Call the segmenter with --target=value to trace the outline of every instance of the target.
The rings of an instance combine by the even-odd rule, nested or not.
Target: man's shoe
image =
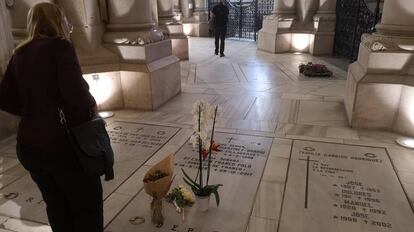
[[[218,53],[219,52],[215,51],[215,55],[218,55]]]
[[[220,57],[224,57],[225,56],[224,53],[220,53]]]

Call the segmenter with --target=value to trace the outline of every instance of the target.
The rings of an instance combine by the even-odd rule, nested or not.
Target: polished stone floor
[[[120,121],[180,128],[179,132],[175,134],[162,146],[136,167],[127,163],[118,170],[118,178],[111,183],[105,183],[105,222],[107,226],[117,222],[118,218],[142,190],[141,178],[147,169],[157,161],[169,154],[178,151],[192,134],[192,121],[191,108],[194,101],[203,99],[223,107],[224,111],[218,122],[218,132],[253,136],[271,137],[273,141],[251,212],[247,228],[246,232],[274,232],[278,230],[292,144],[298,140],[378,147],[386,148],[403,187],[410,201],[414,206],[414,152],[397,146],[394,141],[399,135],[390,132],[352,129],[348,125],[343,101],[348,61],[332,57],[313,57],[307,54],[273,54],[257,51],[255,43],[251,42],[229,40],[226,45],[225,58],[214,56],[213,40],[205,38],[190,38],[190,60],[181,62],[182,74],[182,93],[177,96],[154,112],[146,112],[131,110],[119,110],[109,122]],[[14,149],[15,135],[0,142],[0,213],[0,231],[36,232],[51,231],[46,224],[42,206],[34,206],[11,199],[10,189],[21,189],[21,195],[39,197],[26,172],[17,161]],[[331,79],[307,78],[299,74],[297,66],[306,62],[325,63],[334,74]],[[112,232],[123,232],[121,228]]]

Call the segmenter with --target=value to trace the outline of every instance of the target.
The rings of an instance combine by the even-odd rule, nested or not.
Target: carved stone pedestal
[[[184,33],[187,35],[199,37],[208,37],[209,35],[208,13],[209,12],[196,12],[192,17],[188,18],[184,18],[183,23],[184,29]]]
[[[414,63],[413,65],[414,53],[411,51],[401,49],[398,44],[393,41],[392,37],[388,37],[383,35],[370,35],[364,34],[360,46],[358,60],[349,66],[348,76],[346,90],[345,104],[349,122],[352,127],[359,128],[384,129],[396,131],[410,136],[414,136],[414,93]]]
[[[273,15],[267,16],[263,19],[263,28],[259,31],[258,44],[258,49],[272,53],[291,52],[308,52],[314,55],[327,55],[332,54],[335,31],[335,23],[336,19],[335,12],[336,0],[320,0],[319,2],[314,0],[279,0],[275,2]]]
[[[381,24],[376,26],[378,33],[371,35],[363,35],[359,50],[358,60],[349,66],[345,100],[346,108],[350,125],[357,128],[365,128],[386,129],[391,130],[411,136],[414,136],[414,27],[414,5],[412,1],[408,0],[386,0],[384,3],[383,13]]]
[[[167,38],[171,40],[172,44],[172,49],[173,54],[179,58],[181,60],[188,60],[189,58],[189,50],[188,39],[186,35],[184,33],[184,28],[182,24],[172,24],[163,26],[162,28],[164,27],[166,32],[165,34]]]

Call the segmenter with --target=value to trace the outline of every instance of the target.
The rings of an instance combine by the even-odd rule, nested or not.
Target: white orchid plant
[[[217,117],[221,114],[221,108],[217,105],[212,106],[207,101],[200,100],[193,103],[192,113],[194,117],[194,134],[191,136],[190,141],[195,149],[198,149],[198,153],[199,159],[197,175],[194,179],[192,178],[182,169],[184,176],[184,181],[189,185],[196,196],[203,197],[214,194],[217,206],[219,205],[220,201],[218,190],[222,184],[209,185],[212,156],[212,152],[220,152],[220,145],[214,141],[214,131]],[[204,185],[203,170],[203,163],[207,161],[207,170],[206,181]]]

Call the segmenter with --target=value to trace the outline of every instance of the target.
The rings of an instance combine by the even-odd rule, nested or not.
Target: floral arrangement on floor
[[[304,74],[305,76],[312,77],[331,77],[333,73],[324,65],[320,64],[314,64],[311,62],[307,63],[309,64],[300,64],[299,67],[299,72]]]
[[[192,178],[182,169],[184,176],[183,180],[189,185],[196,196],[196,199],[205,198],[209,198],[212,193],[215,197],[217,207],[220,203],[220,199],[218,189],[222,184],[209,184],[211,169],[212,153],[216,153],[220,151],[220,145],[214,141],[214,131],[217,117],[219,116],[221,111],[218,105],[212,106],[205,101],[201,100],[193,103],[192,113],[194,117],[194,133],[191,137],[190,140],[194,148],[198,150],[198,169],[196,177]],[[200,208],[200,204],[196,205],[200,210],[204,211],[208,210],[208,204],[206,208]],[[206,165],[207,172],[203,173]]]
[[[180,184],[178,187],[173,188],[171,192],[166,196],[167,201],[171,203],[175,206],[177,213],[180,213],[182,216],[182,221],[186,220],[185,219],[185,208],[193,206],[194,202],[194,200],[193,196],[189,190]]]

